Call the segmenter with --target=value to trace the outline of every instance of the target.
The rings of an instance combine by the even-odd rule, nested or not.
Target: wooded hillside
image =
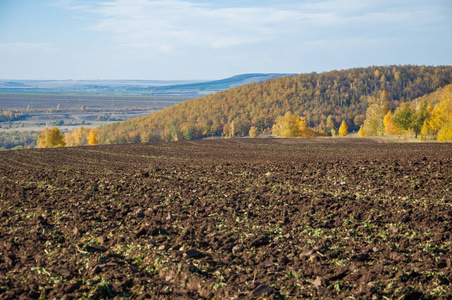
[[[408,102],[403,102],[396,108],[394,112],[389,108],[389,102],[385,90],[381,93],[380,98],[370,97],[368,101],[370,104],[366,112],[366,119],[361,127],[359,131],[359,136],[400,135],[413,135],[416,137],[420,136],[421,140],[425,140],[434,139],[440,142],[452,142],[452,85],[450,84],[434,92]]]
[[[369,96],[379,97],[380,91],[385,90],[389,100],[390,108],[394,109],[404,102],[412,100],[434,91],[452,82],[452,66],[429,67],[407,65],[409,66],[394,66],[359,68],[321,73],[302,74],[288,77],[283,77],[242,86],[182,103],[146,116],[108,125],[98,129],[99,143],[112,143],[145,142],[163,140],[187,140],[215,136],[242,136],[247,135],[251,127],[255,126],[261,132],[270,130],[277,117],[289,112],[304,118],[308,126],[320,131],[328,132],[333,128],[337,128],[344,119],[350,131],[357,131],[364,121]]]

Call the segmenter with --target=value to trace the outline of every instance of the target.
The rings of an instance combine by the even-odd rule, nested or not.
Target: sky
[[[448,0],[257,0],[96,0],[0,0],[0,79],[66,80],[125,79],[160,80],[214,80],[245,73],[302,73],[319,72],[377,65],[452,65],[452,1]]]

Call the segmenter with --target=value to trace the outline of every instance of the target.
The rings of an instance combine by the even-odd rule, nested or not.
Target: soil
[[[340,298],[363,299],[452,299],[452,293],[452,144],[403,144],[383,143],[379,140],[330,138],[326,139],[242,139],[25,150],[0,152],[0,299],[102,299],[106,298],[153,299],[258,299]]]

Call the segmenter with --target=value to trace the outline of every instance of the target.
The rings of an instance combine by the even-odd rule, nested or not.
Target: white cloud
[[[111,34],[117,43],[132,46],[149,42],[148,46],[155,45],[158,49],[160,44],[170,45],[174,48],[181,47],[208,47],[212,49],[218,49],[255,43],[270,41],[276,36],[280,36],[299,28],[296,23],[307,17],[302,12],[263,7],[251,8],[215,8],[206,4],[198,4],[180,0],[161,1],[139,0],[118,0],[113,2],[102,2],[91,6],[88,12],[95,12],[98,16],[98,23],[90,29],[100,32]],[[76,6],[67,6],[72,9]]]
[[[289,10],[287,5],[278,6],[275,2],[272,6],[218,8],[208,3],[197,3],[181,0],[123,0],[94,2],[69,0],[59,0],[60,4],[68,8],[96,14],[98,19],[97,24],[90,29],[112,35],[114,42],[124,46],[163,49],[168,53],[173,52],[168,50],[188,47],[218,49],[237,47],[250,44],[269,43],[285,40],[299,39],[308,36],[314,40],[316,33],[321,40],[329,35],[328,29],[334,30],[346,26],[362,28],[387,24],[410,24],[422,22],[420,16],[424,11],[414,4],[410,6],[403,0],[397,4],[393,4],[392,0],[371,1],[337,0],[318,1],[293,4]]]

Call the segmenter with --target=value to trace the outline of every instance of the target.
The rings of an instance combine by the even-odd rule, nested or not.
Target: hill
[[[247,135],[251,126],[257,127],[260,132],[268,131],[274,123],[275,119],[289,111],[305,118],[309,127],[326,131],[336,127],[344,120],[350,131],[357,131],[364,122],[368,96],[379,96],[381,91],[386,90],[392,109],[402,103],[432,92],[452,82],[452,66],[444,66],[432,67],[407,65],[409,66],[386,66],[362,68],[287,76],[241,86],[182,103],[150,115],[133,119],[120,123],[114,123],[97,129],[101,143],[145,142],[163,140],[197,139],[212,136],[242,136]]]
[[[19,91],[28,91],[43,92],[56,91],[60,92],[65,91],[88,91],[94,93],[110,91],[118,92],[137,91],[145,92],[150,91],[156,92],[163,91],[178,91],[182,92],[205,91],[215,92],[224,90],[253,82],[260,82],[265,80],[294,74],[264,73],[255,73],[251,74],[242,74],[219,80],[123,80],[0,80],[0,91],[18,92]]]
[[[211,91],[220,91],[250,83],[257,82],[261,82],[266,80],[275,78],[280,77],[294,75],[292,74],[286,74],[272,73],[268,74],[260,73],[254,73],[250,74],[243,74],[220,80],[211,81],[186,84],[173,85],[163,86],[159,87],[158,90],[188,90]]]

